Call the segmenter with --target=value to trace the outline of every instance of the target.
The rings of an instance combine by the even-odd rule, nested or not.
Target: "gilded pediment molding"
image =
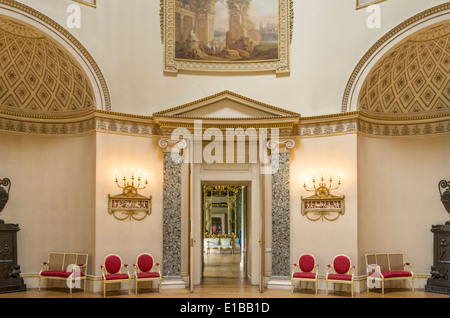
[[[291,117],[295,118],[300,116],[300,114],[253,99],[228,90],[220,92],[191,102],[190,102],[174,107],[158,112],[154,113],[153,117],[167,117],[193,119],[205,119],[205,116],[190,116],[185,114],[195,109],[206,107],[219,101],[226,100],[234,101],[241,104],[245,107],[252,108],[266,112],[267,116],[254,116],[260,118],[268,118]],[[230,117],[212,117],[215,119],[230,119]],[[248,119],[248,117],[242,118],[234,117],[231,119]]]

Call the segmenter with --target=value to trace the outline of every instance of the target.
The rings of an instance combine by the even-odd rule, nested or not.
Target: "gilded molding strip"
[[[414,136],[450,133],[450,113],[444,113],[435,115],[403,118],[389,117],[376,117],[356,111],[354,112],[334,114],[321,116],[300,118],[297,124],[286,125],[280,124],[231,125],[220,125],[219,129],[234,128],[279,128],[281,137],[299,136],[303,138],[329,136],[361,132],[369,135],[386,136]],[[152,117],[135,115],[99,110],[91,110],[83,114],[62,116],[49,116],[18,113],[0,110],[0,131],[45,135],[68,135],[81,134],[93,131],[132,134],[140,136],[165,135],[170,135],[176,127],[193,128],[192,124],[173,123],[169,126],[165,123],[156,123]],[[210,126],[204,126],[205,130]]]

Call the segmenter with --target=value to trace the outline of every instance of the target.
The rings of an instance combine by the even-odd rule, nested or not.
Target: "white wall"
[[[449,219],[446,211],[440,200],[438,188],[438,182],[443,179],[449,180],[448,159],[450,155],[450,139],[448,135],[406,138],[385,138],[362,136],[358,137],[358,204],[359,208],[358,229],[359,251],[362,262],[366,253],[381,252],[402,252],[405,256],[405,261],[412,263],[414,273],[428,274],[433,261],[433,236],[430,230],[432,225],[443,224]]]
[[[74,137],[37,136],[1,132],[0,137],[0,178],[11,178],[11,184],[10,199],[0,217],[7,223],[19,224],[21,229],[18,233],[18,261],[23,274],[32,274],[39,273],[41,263],[48,260],[48,252],[76,252],[93,254],[95,249],[94,237],[95,171],[95,134],[89,134],[84,136]],[[37,287],[37,280],[25,282],[31,287]],[[92,259],[89,259],[88,272],[93,268]]]
[[[100,267],[108,254],[117,254],[121,256],[123,263],[129,264],[130,274],[134,274],[133,266],[136,262],[137,256],[141,253],[148,253],[152,254],[156,262],[162,263],[162,230],[163,226],[162,213],[163,169],[162,150],[158,147],[156,138],[148,137],[140,137],[103,133],[97,133],[96,194],[95,219],[95,267],[92,271],[92,275],[98,276],[102,274]],[[129,183],[131,176],[130,171],[132,167],[140,168],[143,172],[147,171],[149,184],[146,189],[140,190],[139,194],[146,196],[152,196],[152,213],[142,221],[130,220],[119,221],[112,215],[108,214],[108,194],[115,195],[121,194],[122,190],[117,187],[114,181],[114,171],[118,169],[118,179],[124,178],[122,168],[127,168],[127,176]]]
[[[159,1],[155,0],[99,0],[97,9],[82,6],[82,28],[69,30],[87,49],[96,61],[103,73],[110,88],[112,100],[112,110],[127,113],[150,115],[157,111],[176,106],[211,95],[224,90],[229,90],[277,106],[301,113],[304,116],[327,114],[340,112],[345,87],[350,76],[357,63],[375,42],[394,27],[412,16],[432,7],[447,2],[442,0],[390,0],[380,4],[382,11],[382,22],[381,29],[368,29],[365,23],[370,14],[363,10],[355,10],[355,0],[324,0],[320,1],[294,0],[295,17],[293,42],[291,48],[291,76],[278,78],[274,75],[221,76],[215,75],[192,75],[164,76],[163,71],[163,49],[160,36]],[[68,0],[20,0],[25,4],[37,9],[65,27],[68,14],[65,8],[75,2]]]
[[[334,136],[322,138],[297,139],[295,148],[291,152],[291,263],[296,264],[300,255],[306,253],[314,254],[319,265],[319,274],[325,275],[327,265],[332,263],[334,256],[341,254],[347,254],[352,260],[353,265],[357,266],[357,271],[360,271],[357,261],[358,227],[358,195],[356,167],[357,163],[357,155],[356,150],[357,134]],[[329,179],[329,170],[332,169],[335,177],[334,185],[337,185],[337,173],[342,172],[342,185],[338,190],[332,191],[332,194],[340,196],[345,195],[345,214],[335,221],[318,221],[314,222],[301,215],[301,197],[308,197],[314,194],[303,189],[303,174],[307,177],[307,188],[312,189],[312,171],[316,170],[316,186],[320,168],[324,168],[324,178]]]

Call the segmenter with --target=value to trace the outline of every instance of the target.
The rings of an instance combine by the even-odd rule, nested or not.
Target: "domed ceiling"
[[[17,112],[38,113],[48,114],[53,113],[69,113],[89,109],[95,107],[92,87],[85,72],[80,65],[68,51],[53,39],[42,31],[32,26],[0,14],[0,73],[0,108]]]
[[[450,111],[450,19],[433,25],[413,34],[401,42],[384,55],[382,59],[373,67],[362,86],[359,98],[359,109],[363,112],[376,115],[401,116],[410,116],[441,113]]]

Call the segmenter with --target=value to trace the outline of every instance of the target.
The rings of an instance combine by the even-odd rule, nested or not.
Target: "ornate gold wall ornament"
[[[313,221],[325,220],[330,221],[335,221],[341,216],[345,214],[345,196],[337,196],[331,195],[325,198],[321,198],[314,196],[309,197],[305,198],[301,197],[302,202],[301,209],[301,215],[306,217],[308,220]]]
[[[306,185],[306,177],[303,177],[305,190],[309,192],[314,192],[314,195],[306,198],[301,197],[301,214],[312,221],[324,220],[333,221],[337,220],[341,216],[345,214],[345,196],[335,196],[330,192],[339,189],[341,182],[341,175],[339,172],[339,178],[337,186],[333,188],[332,184],[333,184],[332,172],[330,169],[330,177],[328,186],[325,180],[322,168],[322,174],[318,186],[316,186],[315,171],[313,171],[313,189],[308,189]]]
[[[253,59],[247,50],[248,43],[241,43],[238,50],[229,44],[232,39],[239,31],[229,33],[225,49],[220,45],[215,45],[214,30],[209,24],[213,23],[215,14],[214,7],[218,0],[208,0],[200,3],[186,2],[182,0],[161,0],[160,5],[161,25],[164,50],[164,72],[175,73],[179,71],[210,72],[246,72],[250,73],[259,72],[274,72],[278,74],[286,74],[290,72],[290,46],[292,38],[293,18],[293,0],[278,0],[278,32],[273,33],[278,35],[278,57],[259,58]],[[249,16],[242,12],[246,10],[244,2],[233,7],[235,2],[230,2],[232,8],[228,8],[230,16],[241,14],[240,20]],[[183,55],[178,54],[180,47],[184,47]],[[253,32],[242,32],[248,36],[252,36]],[[229,18],[230,25],[237,19]],[[225,54],[218,59],[219,52]],[[251,40],[252,45],[259,42]],[[251,25],[244,23],[240,25]]]
[[[356,0],[356,8],[357,10],[365,8],[371,5],[377,4],[388,0]]]
[[[118,220],[122,221],[127,219],[141,221],[151,214],[151,202],[152,198],[139,195],[135,197],[130,197],[123,195],[112,196],[108,195],[108,213],[113,216]]]
[[[71,0],[79,3],[80,3],[84,5],[91,6],[89,7],[96,8],[97,6],[97,0]]]
[[[145,189],[148,184],[147,173],[145,173],[146,178],[143,186],[141,188],[141,179],[139,174],[137,180],[137,185],[135,185],[134,169],[133,167],[132,172],[131,182],[128,182],[125,176],[123,178],[123,185],[120,185],[117,175],[117,171],[114,173],[116,174],[115,179],[116,185],[123,190],[122,194],[114,196],[108,195],[108,213],[114,216],[118,220],[122,221],[127,219],[141,221],[151,214],[151,197],[146,197],[138,193],[139,190]]]

